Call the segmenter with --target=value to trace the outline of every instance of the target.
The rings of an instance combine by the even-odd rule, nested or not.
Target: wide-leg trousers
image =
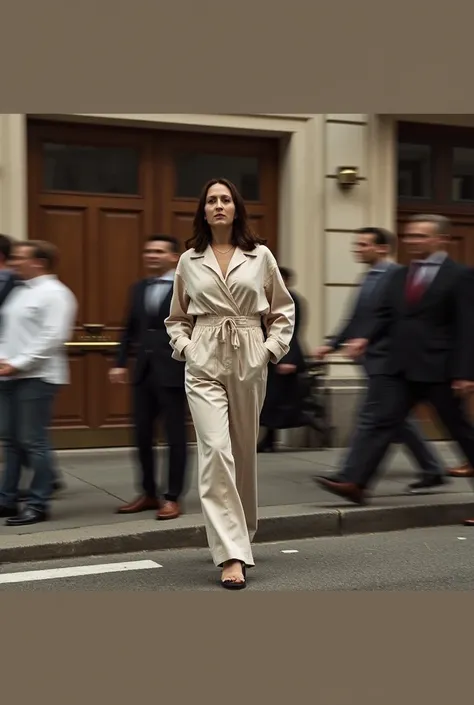
[[[204,316],[197,319],[190,342],[185,349],[186,365],[185,382],[188,401],[197,437],[198,457],[198,487],[210,551],[215,565],[220,566],[227,560],[240,560],[250,567],[254,565],[251,544],[257,529],[258,500],[257,483],[257,444],[260,414],[265,397],[268,365],[270,354],[265,344],[260,317],[218,317]]]

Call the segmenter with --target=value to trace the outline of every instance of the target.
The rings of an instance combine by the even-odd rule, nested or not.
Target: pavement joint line
[[[102,486],[99,486],[74,474],[70,471],[67,471],[67,474],[80,482],[82,482],[87,485],[102,492],[119,501],[126,501],[122,497],[118,497],[118,496],[110,492]],[[67,487],[65,489],[67,492]]]

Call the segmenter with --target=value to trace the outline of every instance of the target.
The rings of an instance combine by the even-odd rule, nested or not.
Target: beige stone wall
[[[393,121],[369,114],[326,114],[324,133],[325,152],[324,159],[325,188],[324,207],[324,335],[330,335],[343,319],[353,297],[359,279],[363,272],[363,267],[354,261],[352,253],[353,230],[369,224],[393,227],[395,205],[394,200],[394,138]],[[361,181],[353,188],[344,192],[340,189],[334,176],[339,166],[358,166]],[[331,367],[331,377],[350,379],[360,376],[357,368],[339,355],[332,358],[334,363]]]
[[[26,159],[26,120],[23,114],[0,114],[0,232],[7,234],[18,239],[25,239],[27,235],[27,182]]]

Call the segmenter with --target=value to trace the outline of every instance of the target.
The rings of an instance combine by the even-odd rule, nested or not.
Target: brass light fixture
[[[346,190],[353,188],[358,183],[359,179],[359,171],[358,167],[346,166],[342,166],[337,168],[336,172],[336,176],[338,184],[341,189]]]

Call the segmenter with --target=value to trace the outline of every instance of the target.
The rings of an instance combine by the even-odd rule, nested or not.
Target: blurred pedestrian
[[[179,259],[179,242],[172,235],[150,235],[145,244],[143,255],[147,276],[132,286],[126,320],[114,368],[110,370],[109,377],[112,382],[124,383],[128,380],[127,365],[132,348],[136,347],[136,359],[133,378],[133,419],[135,439],[140,469],[140,495],[134,500],[120,507],[117,513],[128,514],[151,510],[157,510],[156,519],[176,519],[181,513],[180,499],[183,492],[187,457],[186,426],[187,409],[184,385],[184,363],[173,359],[165,324],[165,320],[169,313],[176,266]],[[157,491],[155,464],[155,424],[158,418],[162,418],[168,447],[168,480],[166,492],[161,493]]]
[[[1,323],[1,308],[14,287],[17,280],[16,276],[9,265],[11,256],[12,242],[10,238],[0,233],[0,325]]]
[[[56,248],[49,242],[25,241],[14,245],[12,261],[16,272],[22,280],[9,296],[2,309],[2,324],[0,328],[0,436],[4,449],[5,465],[0,492],[0,517],[7,517],[7,525],[16,526],[33,524],[47,519],[54,477],[49,430],[52,419],[54,401],[60,388],[69,381],[68,361],[64,345],[71,337],[77,310],[77,303],[73,294],[53,273],[57,258]],[[25,455],[33,473],[33,478],[29,488],[25,506],[19,512],[17,501],[22,459]]]
[[[332,338],[329,343],[318,348],[315,355],[319,359],[323,359],[331,352],[339,349],[352,338],[357,338],[368,322],[375,317],[378,303],[393,274],[399,270],[400,266],[392,260],[395,251],[396,241],[395,235],[383,228],[367,227],[357,230],[354,250],[355,260],[367,266],[367,270],[358,293],[349,318]],[[341,471],[341,476],[351,475],[350,462],[358,463],[360,438],[364,438],[364,428],[372,423],[371,417],[375,409],[372,399],[372,390],[379,382],[384,373],[386,361],[389,354],[389,336],[380,336],[376,343],[370,346],[360,361],[368,378],[368,387],[358,411],[356,427],[345,463]],[[445,471],[441,460],[422,436],[414,419],[410,418],[405,420],[395,441],[404,444],[421,468],[421,477],[407,488],[410,493],[416,493],[445,484]]]
[[[21,280],[17,275],[10,265],[13,243],[12,239],[3,234],[0,234],[0,326],[1,324],[1,310],[8,297],[15,287]],[[54,460],[53,461],[54,478],[53,483],[53,492],[56,492],[64,487],[64,482],[61,477],[61,474]],[[26,499],[28,493],[24,490],[18,489],[18,500]],[[24,452],[22,455],[22,466],[28,470],[28,460]]]
[[[213,179],[204,187],[194,219],[193,236],[187,244],[190,248],[181,257],[176,273],[170,314],[166,322],[175,359],[184,360],[186,390],[197,438],[200,499],[211,553],[216,566],[222,567],[221,586],[237,590],[246,586],[246,567],[254,565],[251,544],[257,528],[257,442],[260,412],[264,401],[269,360],[276,364],[288,353],[294,327],[295,311],[294,303],[283,281],[273,254],[250,229],[244,201],[234,185],[226,179]],[[266,341],[262,329],[262,318],[267,330]]]
[[[450,222],[442,216],[430,214],[410,217],[405,227],[404,240],[413,259],[409,267],[397,267],[380,296],[376,314],[356,331],[357,338],[348,341],[347,355],[359,360],[372,345],[375,349],[380,341],[386,340],[388,350],[382,372],[370,389],[370,403],[373,410],[358,435],[358,443],[351,448],[343,472],[332,478],[319,478],[320,485],[335,494],[357,503],[363,502],[368,485],[372,482],[390,444],[395,441],[408,414],[419,403],[430,403],[454,440],[458,443],[470,465],[474,467],[474,428],[466,414],[465,401],[474,391],[474,274],[472,269],[453,262],[444,247],[450,231]]]
[[[293,272],[285,267],[279,267],[281,276],[295,304],[295,326],[288,353],[283,357],[277,365],[269,364],[266,394],[265,400],[260,419],[260,425],[266,430],[257,448],[258,452],[273,452],[275,448],[275,430],[280,429],[287,429],[301,427],[309,425],[311,420],[303,410],[303,403],[302,386],[300,382],[300,375],[305,369],[305,359],[299,339],[299,335],[302,324],[302,303],[300,297],[291,287],[294,276]]]

